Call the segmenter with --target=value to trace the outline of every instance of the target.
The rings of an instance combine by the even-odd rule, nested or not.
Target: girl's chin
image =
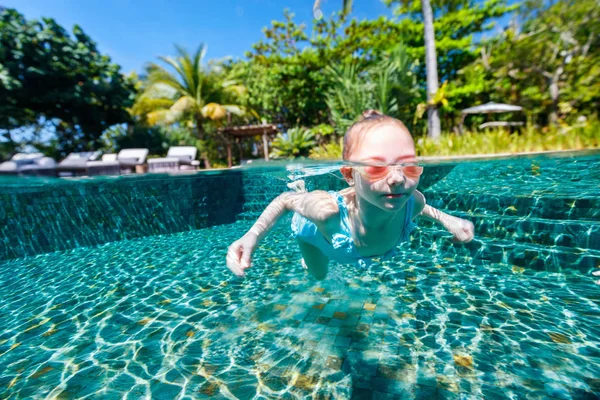
[[[390,198],[386,197],[383,199],[383,203],[384,209],[391,210],[396,210],[402,208],[406,203],[406,196],[401,196],[403,197],[394,197]]]

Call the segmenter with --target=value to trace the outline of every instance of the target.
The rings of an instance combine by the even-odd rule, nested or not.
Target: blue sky
[[[252,44],[263,38],[262,28],[269,25],[272,20],[281,20],[286,7],[296,13],[296,22],[305,22],[310,28],[313,0],[222,0],[218,1],[200,0],[41,0],[0,0],[0,6],[15,8],[29,19],[44,17],[51,17],[70,31],[75,24],[79,24],[83,29],[98,45],[100,50],[122,66],[123,72],[141,71],[146,62],[155,61],[157,56],[174,54],[173,44],[180,44],[193,51],[201,41],[208,46],[207,59],[213,59],[228,56],[243,57],[245,51],[250,50]],[[361,19],[393,14],[380,0],[355,0],[352,16]],[[341,8],[342,0],[322,0],[322,9],[326,16]]]

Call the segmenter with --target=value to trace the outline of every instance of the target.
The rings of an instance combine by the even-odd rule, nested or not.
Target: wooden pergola
[[[236,138],[240,140],[247,137],[252,137],[260,135],[262,136],[264,155],[265,160],[269,162],[269,152],[268,148],[269,136],[275,135],[279,132],[275,124],[263,124],[261,125],[252,125],[240,126],[224,127],[219,129],[219,132],[226,138],[227,146],[228,167],[232,168],[232,158],[231,147],[232,139]],[[240,160],[242,159],[241,146],[240,147]]]

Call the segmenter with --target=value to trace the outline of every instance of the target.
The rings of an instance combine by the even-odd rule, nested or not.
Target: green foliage
[[[539,114],[538,122],[546,123],[546,116],[549,123],[557,124],[558,120],[573,117],[582,112],[597,112],[600,101],[600,36],[598,32],[598,22],[600,18],[600,4],[595,0],[586,0],[576,1],[564,0],[551,3],[536,1],[526,2],[521,10],[521,14],[528,17],[520,29],[514,26],[490,43],[491,58],[490,62],[494,77],[494,86],[498,88],[497,97],[508,98],[524,106],[534,114]]]
[[[305,33],[305,25],[293,22],[294,14],[285,9],[283,22],[274,21],[270,27],[264,29],[265,39],[253,45],[253,50],[247,53],[248,60],[235,62],[231,67],[232,75],[242,80],[248,90],[243,104],[257,112],[260,117],[270,122],[282,124],[286,127],[301,126],[312,126],[329,121],[325,96],[331,83],[324,74],[325,67],[350,55],[347,51],[334,45],[336,38],[343,23],[343,18],[340,14],[329,19],[322,19],[313,23],[313,31],[310,37]]]
[[[274,158],[287,158],[289,159],[308,156],[311,148],[315,146],[315,135],[311,130],[299,127],[290,128],[285,135],[279,133],[272,143],[272,153],[269,155]]]
[[[576,150],[596,148],[600,148],[600,123],[594,117],[590,122],[567,127],[541,129],[530,125],[521,133],[511,133],[502,129],[490,129],[483,132],[469,132],[464,135],[444,134],[439,141],[434,141],[426,137],[419,138],[415,143],[418,156],[449,156],[482,154],[511,153],[568,150]]]
[[[109,126],[131,120],[126,109],[133,103],[134,85],[121,75],[119,66],[112,63],[108,56],[100,54],[94,43],[77,24],[71,35],[53,19],[45,18],[40,21],[33,20],[29,21],[15,10],[9,9],[0,12],[0,100],[0,131],[5,141],[12,142],[11,130],[26,126],[35,132],[54,131],[53,145],[58,155],[63,156],[72,151],[95,149],[99,147],[101,133]],[[27,140],[33,143],[39,140],[39,134]]]
[[[334,134],[335,132],[335,128],[328,124],[320,124],[311,128],[311,131],[317,136],[324,137],[328,137]]]
[[[450,128],[457,123],[460,116],[458,110],[471,106],[480,98],[487,101],[489,93],[481,94],[482,87],[464,81],[463,69],[467,68],[479,58],[480,49],[473,39],[474,35],[489,32],[496,19],[515,10],[517,6],[507,6],[503,0],[488,0],[483,2],[472,0],[441,0],[431,2],[435,18],[434,25],[439,79],[443,82],[448,82],[446,97],[448,104],[441,108],[442,127]],[[425,131],[426,119],[418,119],[416,125],[412,126],[413,117],[418,104],[426,102],[426,82],[424,32],[420,0],[385,0],[388,5],[393,6],[398,19],[391,19],[383,17],[373,20],[351,21],[345,32],[345,37],[340,39],[337,45],[360,55],[365,60],[376,60],[382,53],[391,49],[401,40],[410,59],[415,61],[414,73],[420,91],[407,97],[405,111],[401,110],[400,117],[413,133],[420,134]],[[462,79],[455,85],[451,84]]]
[[[211,167],[208,156],[209,148],[215,144],[205,141],[206,137],[205,124],[209,122],[218,123],[229,114],[242,115],[244,110],[238,105],[226,103],[235,101],[237,97],[245,91],[244,87],[229,79],[220,65],[203,66],[205,51],[204,45],[200,45],[194,54],[190,54],[183,48],[176,46],[178,54],[177,58],[167,57],[159,58],[171,68],[173,72],[158,64],[150,63],[147,67],[147,75],[143,80],[142,90],[131,112],[139,118],[141,122],[151,125],[170,125],[178,123],[195,129],[197,139],[201,141],[199,147],[206,166]]]
[[[271,122],[291,130],[275,139],[273,157],[307,157],[332,160],[341,157],[340,137],[365,109],[377,109],[402,120],[417,139],[419,152],[428,155],[448,155],[500,151],[531,151],[570,148],[597,147],[598,124],[592,120],[582,127],[575,121],[600,112],[600,37],[598,33],[600,6],[597,0],[526,0],[521,4],[507,5],[506,0],[432,0],[440,88],[432,101],[438,106],[443,129],[448,132],[458,125],[461,109],[490,101],[522,105],[531,126],[550,123],[554,128],[527,129],[518,135],[496,130],[460,135],[445,135],[437,142],[418,138],[425,132],[426,90],[425,54],[421,0],[386,0],[396,17],[367,20],[349,19],[348,8],[340,13],[313,21],[312,33],[294,19],[294,14],[285,9],[283,19],[264,28],[264,38],[254,45],[244,60],[204,63],[204,46],[192,54],[178,47],[176,57],[160,57],[161,64],[149,63],[144,76],[123,77],[116,65],[98,51],[93,41],[76,25],[71,35],[53,20],[29,21],[12,9],[0,13],[0,158],[6,158],[29,143],[58,158],[71,151],[98,149],[104,145],[113,152],[124,147],[149,147],[153,153],[163,153],[168,146],[176,144],[196,145],[206,164],[222,162],[226,156],[225,139],[217,133],[221,125]],[[499,34],[494,25],[496,19],[515,12],[512,25]],[[472,126],[483,121],[483,117],[473,116],[466,121]],[[53,132],[53,140],[42,142],[43,133]],[[315,16],[320,7],[315,1]]]
[[[150,154],[157,155],[164,155],[169,147],[171,141],[169,137],[169,132],[164,127],[148,127],[137,125],[128,127],[122,124],[116,125],[108,129],[103,133],[102,138],[104,143],[102,150],[109,153],[116,153],[123,149],[130,148],[148,148]]]
[[[343,155],[343,149],[342,140],[338,141],[333,141],[329,143],[316,147],[312,148],[310,151],[309,158],[317,160],[341,160]]]
[[[354,60],[341,64],[331,66],[326,69],[328,78],[333,82],[326,96],[328,107],[337,132],[341,135],[345,133],[351,124],[355,122],[362,112],[368,109],[376,109],[387,115],[402,118],[402,112],[409,112],[405,108],[407,97],[416,94],[416,84],[412,70],[414,65],[408,57],[405,48],[401,45],[392,51],[387,53],[376,63],[368,64],[361,68],[358,60]]]

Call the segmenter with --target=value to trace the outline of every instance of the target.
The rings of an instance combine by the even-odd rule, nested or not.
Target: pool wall
[[[114,178],[62,179],[17,178],[8,185],[0,185],[0,259],[10,259],[140,237],[194,230],[216,225],[232,223],[241,219],[256,219],[274,197],[289,189],[285,186],[289,181],[286,172],[269,170],[246,171],[235,170],[181,175],[133,175]],[[339,176],[325,174],[305,178],[308,189],[339,190],[346,186]],[[434,176],[432,168],[430,175]]]
[[[290,172],[283,168],[202,172],[189,175],[148,175],[111,178],[41,180],[21,178],[0,186],[0,259],[10,259],[128,239],[200,229],[216,225],[255,220],[274,197],[287,190]],[[598,187],[589,184],[597,181],[600,172],[593,156],[591,164],[587,159],[538,160],[533,164],[531,160],[505,161],[428,166],[419,185],[430,205],[475,223],[476,241],[458,246],[443,238],[448,233],[426,221],[419,221],[419,229],[414,231],[410,245],[433,249],[447,246],[447,252],[483,263],[505,263],[513,266],[554,271],[572,267],[586,272],[600,264],[600,199]],[[303,177],[308,190],[339,190],[347,186],[339,174],[326,173]],[[245,228],[240,225],[231,229],[240,229],[240,237]]]
[[[25,180],[19,185],[0,186],[0,259],[14,258],[139,237],[199,229],[214,225],[232,223],[241,212],[244,201],[242,190],[242,173],[231,172],[225,180],[222,175],[199,174],[178,176],[130,176],[112,179],[58,180],[37,184],[37,180]]]
[[[216,225],[229,224],[241,219],[255,219],[277,195],[287,190],[287,174],[268,171],[243,172],[239,170],[178,175],[133,175],[114,178],[62,179],[18,178],[7,185],[0,185],[0,259],[10,259],[140,237],[194,230]],[[337,177],[328,175],[306,178],[308,188],[320,187],[329,190],[340,190],[345,184]]]

